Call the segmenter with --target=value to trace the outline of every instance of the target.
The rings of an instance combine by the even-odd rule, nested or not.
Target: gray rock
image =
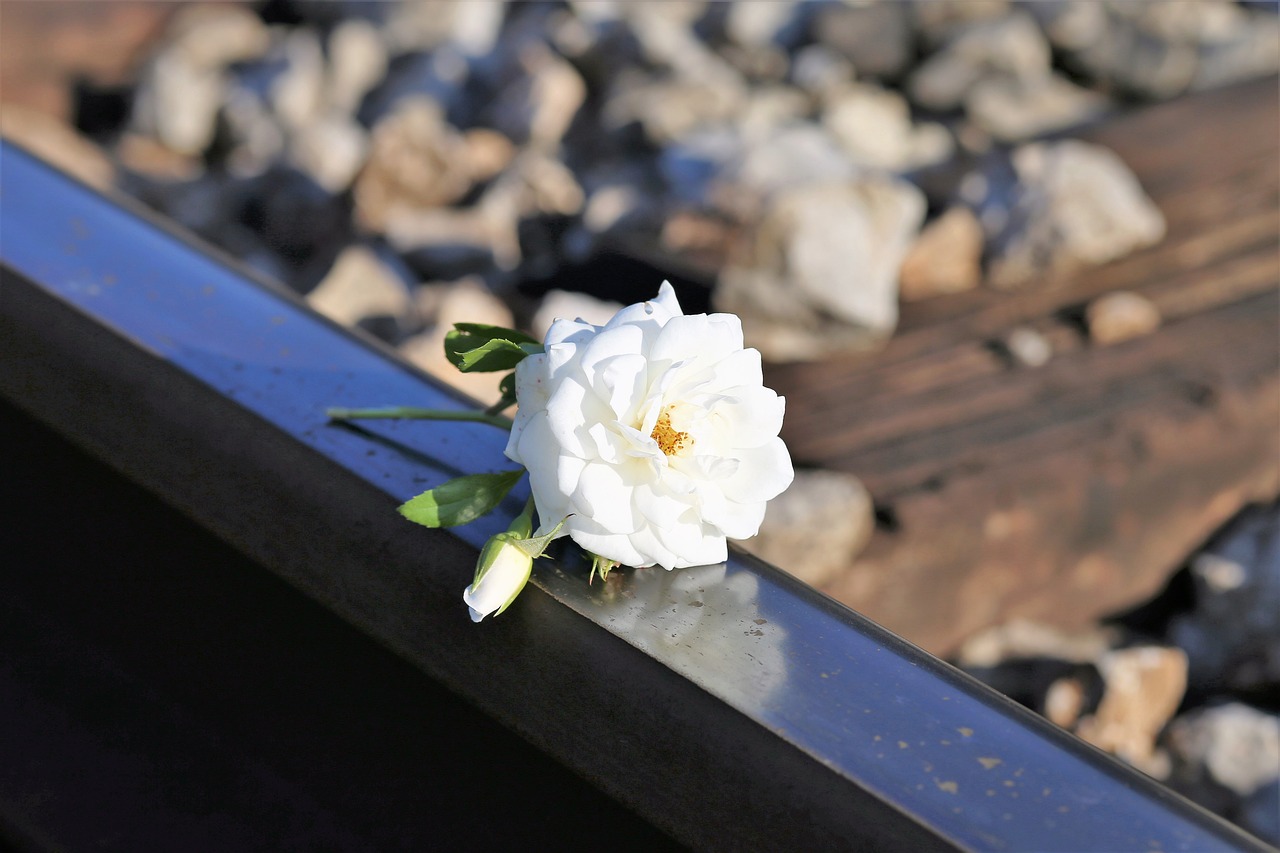
[[[1241,80],[1273,74],[1280,68],[1280,18],[1261,11],[1250,16],[1227,37],[1200,47],[1199,64],[1191,84],[1193,90],[1212,88]]]
[[[517,69],[483,115],[483,122],[517,142],[547,153],[554,153],[586,97],[586,85],[572,65],[540,42],[535,41],[520,47]]]
[[[1180,717],[1171,725],[1168,740],[1175,758],[1194,771],[1203,770],[1217,783],[1244,797],[1270,784],[1280,776],[1280,717],[1237,702],[1199,710]]]
[[[788,54],[781,48],[771,45],[746,46],[735,44],[726,44],[719,48],[718,53],[724,60],[754,86],[770,85],[782,82],[786,79],[789,68]]]
[[[632,121],[639,122],[649,139],[660,146],[683,140],[697,130],[728,123],[736,118],[747,102],[747,85],[734,70],[728,69],[733,76],[715,75],[705,79],[689,77],[632,81],[616,90],[609,98],[604,109],[605,126],[621,127]]]
[[[812,111],[812,102],[808,95],[801,90],[787,85],[776,84],[753,88],[735,124],[739,133],[747,140],[760,140],[768,137],[781,128],[804,120]]]
[[[1010,289],[1086,266],[1102,263],[1159,241],[1165,233],[1163,216],[1142,190],[1133,174],[1115,154],[1102,147],[1071,141],[1025,145],[1012,154],[1018,181],[1014,205],[990,244],[989,281],[996,287]]]
[[[246,85],[233,84],[226,93],[222,110],[222,117],[229,141],[226,163],[230,171],[239,176],[261,175],[282,158],[287,142],[285,129],[266,99]]]
[[[912,124],[907,101],[896,92],[867,84],[849,84],[828,97],[823,116],[823,124],[841,144],[855,165],[901,172],[940,163],[950,156],[954,147],[950,134],[943,126],[933,123]]]
[[[561,162],[528,149],[515,158],[510,166],[494,180],[475,204],[464,208],[397,206],[382,228],[387,241],[398,250],[407,254],[410,260],[426,277],[449,279],[497,270],[509,273],[515,270],[522,260],[518,227],[521,220],[540,215],[568,216],[580,212],[584,201],[583,192],[570,171]]]
[[[1109,18],[1103,38],[1070,55],[1070,61],[1081,68],[1084,74],[1101,84],[1125,93],[1151,99],[1167,99],[1186,91],[1194,79],[1198,64],[1198,48],[1188,41],[1170,41],[1145,31],[1133,21]]]
[[[1062,50],[1067,65],[1102,85],[1144,98],[1165,99],[1192,89],[1201,89],[1275,72],[1280,66],[1280,22],[1266,11],[1247,9],[1232,3],[1191,0],[1187,2],[1164,2],[1076,4],[1060,2],[1030,4],[1030,11],[1039,18],[1053,43]]]
[[[830,48],[822,45],[810,45],[798,50],[792,59],[790,72],[792,81],[795,85],[815,98],[823,97],[826,93],[853,81],[856,75],[853,65],[842,55]]]
[[[782,361],[812,359],[836,351],[875,347],[892,333],[897,320],[897,274],[903,258],[924,217],[925,198],[914,186],[882,174],[865,174],[843,184],[801,187],[777,193],[755,231],[743,240],[722,272],[713,298],[718,308],[741,316],[748,345],[758,348],[768,358]]]
[[[1190,565],[1195,587],[1194,609],[1175,618],[1168,631],[1172,640],[1188,651],[1193,686],[1214,693],[1223,689],[1260,694],[1280,689],[1280,510],[1255,506],[1241,513]]]
[[[219,112],[231,79],[228,66],[261,58],[271,46],[271,35],[259,17],[245,7],[232,5],[197,5],[180,9],[168,27],[163,45],[143,70],[134,98],[132,121],[134,130],[154,137],[172,150],[185,155],[203,154],[213,140]]]
[[[768,195],[784,189],[814,183],[837,183],[851,179],[857,171],[836,140],[822,127],[805,122],[786,125],[762,139],[750,141],[744,151],[725,167],[724,178],[753,192]]]
[[[996,77],[984,79],[976,83],[965,98],[965,108],[970,119],[997,139],[1006,142],[1019,142],[1096,119],[1111,109],[1111,101],[1103,95],[1080,87],[1060,75],[1052,74],[1034,78]]]
[[[834,4],[821,7],[813,18],[812,32],[818,43],[830,48],[850,61],[859,75],[880,78],[894,78],[901,74],[913,57],[914,49],[909,17],[911,9],[905,4],[892,2],[863,5]]]
[[[770,502],[758,535],[741,543],[746,549],[814,586],[820,587],[846,570],[869,540],[875,524],[871,497],[861,482],[852,474],[830,471],[797,471],[795,479],[786,491]]]
[[[501,0],[414,0],[393,5],[384,27],[385,36],[392,53],[434,50],[447,42],[466,57],[480,57],[488,55],[496,44],[504,22],[506,9]]]
[[[1077,2],[1073,0],[1041,0],[1041,2],[1025,4],[1024,8],[1033,15],[1054,47],[1068,51],[1084,50],[1104,37],[1108,22],[1107,6],[1100,2]]]
[[[773,44],[780,31],[793,19],[799,0],[777,0],[777,2],[762,3],[758,2],[734,3],[729,5],[725,23],[726,34],[737,44],[749,46],[760,46]]]
[[[438,104],[426,97],[402,99],[396,110],[374,126],[368,160],[354,187],[355,213],[360,226],[376,231],[390,229],[397,218],[457,201],[471,188],[472,180],[462,135],[446,122]]]
[[[675,76],[689,80],[701,80],[712,85],[737,78],[736,72],[706,44],[693,30],[693,24],[705,13],[706,3],[699,0],[674,0],[674,2],[650,3],[626,3],[621,8],[630,24],[631,32],[640,44],[643,55],[652,65],[670,70]]]
[[[1007,16],[1011,6],[1010,0],[928,0],[910,5],[913,28],[922,40],[931,47],[937,47],[954,37],[959,32],[977,23],[992,21]]]
[[[940,50],[931,56],[913,72],[908,82],[908,92],[915,102],[928,109],[949,110],[960,107],[968,94],[980,81],[996,78],[1034,79],[1048,76],[1050,72],[1050,48],[1038,27],[1027,14],[1020,12],[1005,17],[973,24],[961,30]]]

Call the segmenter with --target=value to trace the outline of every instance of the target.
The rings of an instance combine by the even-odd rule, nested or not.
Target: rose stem
[[[505,416],[483,412],[406,407],[382,407],[361,409],[329,408],[326,413],[330,420],[339,421],[362,419],[421,419],[451,421],[467,421],[484,423],[497,427],[510,430],[513,422]]]

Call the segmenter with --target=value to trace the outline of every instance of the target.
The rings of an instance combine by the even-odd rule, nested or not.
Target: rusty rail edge
[[[463,407],[469,404],[379,347],[313,314],[301,302],[125,200],[100,196],[8,143],[0,142],[0,393],[250,555],[677,838],[700,849],[1055,850],[1266,850],[1259,842],[844,607],[760,561],[735,552],[726,565],[668,573],[650,570],[588,588],[582,565],[568,561],[540,562],[534,585],[504,617],[473,626],[460,602],[480,542],[505,521],[499,518],[451,533],[407,525],[391,510],[399,501],[459,473],[503,469],[502,434],[484,425],[385,422],[359,430],[325,424],[326,406],[390,404]]]

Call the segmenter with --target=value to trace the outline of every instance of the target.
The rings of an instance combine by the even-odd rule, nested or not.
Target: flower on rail
[[[556,525],[589,553],[632,567],[659,565],[669,569],[716,563],[727,559],[726,538],[747,538],[758,532],[767,501],[787,489],[793,478],[792,462],[779,434],[785,400],[763,385],[759,351],[744,348],[740,320],[731,314],[683,315],[671,285],[664,282],[655,300],[624,307],[603,328],[574,320],[557,320],[547,334],[543,352],[526,356],[515,368],[515,395],[518,406],[505,455],[529,470],[532,494],[543,533]]]
[[[791,459],[779,435],[785,401],[763,385],[760,352],[744,348],[740,320],[731,314],[683,315],[671,285],[664,282],[655,300],[625,307],[601,328],[578,320],[556,320],[542,344],[518,330],[460,322],[445,338],[446,356],[462,372],[503,372],[500,401],[484,413],[463,408],[431,409],[400,406],[328,409],[330,420],[406,418],[480,422],[511,430],[505,453],[522,469],[463,475],[442,483],[405,502],[398,510],[409,520],[433,528],[466,524],[496,509],[528,469],[531,495],[522,513],[486,543],[464,597],[474,621],[504,611],[525,587],[535,561],[555,538],[567,534],[593,557],[592,576],[616,566],[681,568],[719,563],[727,558],[726,538],[747,538],[758,533],[767,501],[787,489],[793,478]],[[514,403],[519,407],[513,422],[501,414]],[[531,528],[535,510],[540,523],[536,535]]]

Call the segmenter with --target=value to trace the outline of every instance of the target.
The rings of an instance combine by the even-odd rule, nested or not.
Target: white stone
[[[1244,797],[1280,776],[1280,718],[1240,703],[1234,703],[1200,710],[1177,720],[1171,728],[1170,739],[1175,749],[1187,760],[1204,766],[1215,781]]]
[[[870,173],[838,185],[809,185],[778,193],[753,235],[749,236],[722,270],[714,297],[718,309],[738,314],[742,318],[747,342],[775,361],[810,359],[832,352],[876,346],[891,334],[897,321],[899,268],[911,242],[919,230],[926,207],[923,195],[915,186],[882,173]]]
[[[1013,357],[1022,365],[1033,368],[1042,366],[1052,359],[1053,353],[1052,345],[1047,338],[1039,332],[1027,326],[1019,326],[1012,330],[1005,340],[1006,346]]]
[[[870,539],[875,523],[871,497],[857,477],[851,474],[831,471],[797,471],[794,481],[788,489],[770,502],[758,535],[741,543],[745,548],[812,585],[820,587],[838,577],[848,568]]]
[[[736,163],[728,167],[726,177],[756,192],[767,194],[812,183],[838,183],[852,179],[856,170],[833,137],[821,127],[811,123],[796,123],[783,127],[760,141],[751,144]]]
[[[1166,231],[1163,216],[1142,189],[1133,173],[1111,150],[1073,140],[1028,144],[1015,150],[1012,161],[1019,180],[1019,196],[1007,228],[994,239],[988,280],[997,287],[1012,288],[1059,273],[1109,261],[1159,241]]]
[[[961,30],[939,51],[931,56],[915,70],[908,82],[908,91],[915,102],[930,109],[947,110],[958,107],[975,84],[993,75],[1004,75],[1023,79],[1047,76],[1050,72],[1050,48],[1033,19],[1023,11],[1004,17],[971,25]]]
[[[411,301],[409,291],[400,276],[379,258],[375,252],[365,246],[355,245],[343,250],[330,271],[316,288],[307,295],[306,300],[313,309],[335,321],[347,326],[353,326],[364,317],[386,315],[399,317],[410,311]]]
[[[824,124],[840,143],[856,165],[899,172],[938,163],[950,156],[953,146],[950,134],[940,125],[928,123],[919,126],[913,125],[907,100],[895,92],[868,84],[851,84],[830,97],[823,118]]]
[[[1007,142],[1022,141],[1095,119],[1111,108],[1110,100],[1103,95],[1076,85],[1060,75],[1054,74],[1028,80],[1006,77],[987,79],[976,84],[966,97],[965,104],[968,115],[976,124],[999,140]]]
[[[386,74],[388,61],[387,50],[377,29],[365,19],[353,18],[339,23],[329,36],[329,67],[328,100],[334,109],[347,114],[354,114],[364,97]]]
[[[364,163],[368,152],[368,135],[361,125],[340,113],[334,113],[319,119],[300,129],[291,141],[290,158],[294,164],[307,173],[321,186],[331,193],[337,194],[346,190]]]
[[[796,4],[795,0],[774,0],[770,2],[739,2],[730,5],[725,25],[729,38],[739,44],[753,46],[770,44],[780,28],[788,22],[794,13]]]
[[[309,30],[300,29],[291,32],[284,43],[282,51],[287,67],[272,87],[271,101],[277,116],[292,130],[304,127],[318,118],[325,106],[326,86],[326,69],[322,48],[318,37]]]

